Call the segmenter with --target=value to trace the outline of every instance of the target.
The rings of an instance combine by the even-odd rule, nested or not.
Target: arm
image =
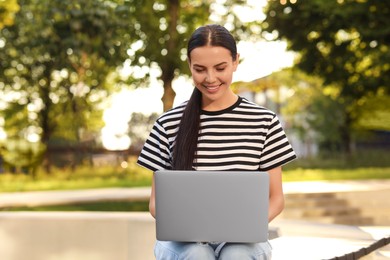
[[[284,197],[282,183],[282,169],[281,167],[277,167],[268,171],[269,175],[269,181],[270,179],[269,188],[270,188],[269,193],[269,214],[268,218],[270,223],[276,216],[277,216],[281,213],[284,207]]]
[[[151,189],[151,193],[149,203],[149,211],[151,215],[155,218],[155,186],[154,175],[153,173],[152,182]]]

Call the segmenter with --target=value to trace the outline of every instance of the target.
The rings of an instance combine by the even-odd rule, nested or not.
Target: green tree
[[[100,125],[93,129],[86,123],[92,118],[101,117],[97,106],[108,94],[110,85],[108,80],[128,57],[127,52],[132,42],[130,34],[133,30],[133,24],[131,18],[131,9],[124,7],[121,2],[88,0],[84,1],[62,0],[20,0],[20,11],[15,15],[14,24],[3,28],[0,32],[0,90],[3,94],[1,98],[6,105],[3,114],[5,118],[5,125],[9,137],[25,138],[32,131],[38,134],[42,143],[47,145],[53,136],[60,136],[65,134],[67,139],[80,140],[80,130],[98,130]],[[68,129],[68,135],[64,130]]]
[[[8,26],[12,24],[13,24],[15,12],[19,11],[19,7],[20,8],[17,2],[17,0],[0,0],[0,28],[1,30],[4,26]]]
[[[0,149],[1,154],[8,172],[13,172],[18,173],[23,172],[32,175],[35,179],[37,169],[40,164],[46,148],[43,144],[39,143],[32,143],[22,139],[16,140],[8,139]]]
[[[295,64],[308,74],[316,75],[324,79],[324,86],[336,86],[337,101],[345,108],[341,117],[344,121],[340,134],[344,150],[350,152],[352,128],[360,118],[359,107],[363,105],[367,96],[380,96],[389,95],[390,71],[390,21],[388,17],[390,13],[390,5],[388,1],[373,0],[369,1],[354,1],[350,0],[338,1],[334,0],[330,1],[313,0],[311,1],[269,1],[265,11],[267,17],[262,25],[265,37],[272,35],[274,39],[287,40],[289,50],[295,51],[299,54]]]
[[[231,29],[232,33],[236,35],[238,40],[255,36],[254,32],[259,26],[253,22],[242,23],[234,9],[246,3],[246,1],[240,0],[211,1],[207,0],[192,0],[188,1],[180,0],[132,0],[130,5],[137,10],[135,26],[136,28],[136,34],[140,44],[133,48],[130,58],[132,66],[141,67],[151,67],[158,68],[161,72],[159,79],[163,82],[164,92],[162,99],[163,103],[164,111],[172,107],[175,96],[175,92],[172,88],[172,82],[177,75],[189,74],[188,65],[186,59],[186,41],[197,27],[209,23],[219,23],[224,25],[228,25]],[[150,76],[146,72],[145,77]]]
[[[64,137],[69,140],[80,140],[80,130],[91,130],[87,120],[92,117],[96,118],[96,104],[108,95],[109,88],[115,80],[123,80],[117,73],[122,67],[130,66],[133,73],[126,83],[135,86],[146,86],[153,67],[161,71],[160,79],[163,83],[164,89],[163,103],[165,111],[172,106],[175,94],[172,88],[172,81],[176,76],[189,73],[185,52],[186,40],[195,28],[206,23],[217,22],[228,26],[239,40],[252,35],[249,31],[259,27],[254,23],[243,23],[237,18],[236,7],[246,2],[242,0],[209,1],[205,0],[193,0],[189,1],[171,0],[154,1],[150,0],[113,0],[109,1],[97,0],[76,1],[70,0],[20,0],[20,12],[15,15],[14,24],[0,30],[0,90],[5,95],[1,97],[6,106],[3,112],[6,120],[5,127],[10,137],[24,138],[36,133],[44,144],[49,144],[52,139]],[[137,77],[137,84],[131,84],[133,77]]]
[[[329,151],[334,152],[339,151],[343,144],[341,133],[343,132],[344,122],[344,114],[345,108],[343,102],[339,102],[337,95],[337,88],[333,86],[329,85],[325,87],[322,79],[304,73],[295,68],[284,70],[273,74],[274,81],[278,82],[283,86],[288,86],[291,92],[289,97],[283,105],[282,112],[285,117],[302,141],[310,143],[314,141],[319,147],[321,151],[327,152]]]

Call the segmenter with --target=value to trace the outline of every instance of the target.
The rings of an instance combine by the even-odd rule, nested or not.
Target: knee
[[[179,259],[204,259],[206,260],[211,259],[215,259],[215,255],[213,250],[210,246],[206,244],[195,243],[191,243],[186,246],[186,247],[181,254]]]
[[[157,241],[155,248],[155,253],[156,259],[161,260],[171,260],[192,259],[215,260],[215,255],[213,250],[208,244],[192,243],[171,242],[163,241]]]
[[[253,259],[249,253],[249,252],[241,250],[238,248],[232,247],[228,247],[226,248],[222,248],[224,249],[220,252],[219,259],[222,260],[232,260],[236,259],[245,260]]]
[[[232,260],[236,259],[249,260],[269,260],[271,259],[271,255],[272,253],[270,248],[263,248],[259,246],[261,245],[245,244],[231,244],[229,245],[224,247],[220,253],[219,259],[224,260]]]

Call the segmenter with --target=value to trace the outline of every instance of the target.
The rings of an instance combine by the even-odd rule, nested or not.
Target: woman
[[[161,169],[188,170],[212,170],[229,171],[233,170],[268,171],[270,178],[269,213],[269,221],[275,218],[282,210],[284,206],[284,199],[282,187],[282,166],[296,157],[290,144],[275,113],[248,101],[236,95],[230,88],[232,81],[233,74],[236,70],[239,62],[239,56],[234,38],[224,27],[217,25],[207,25],[197,29],[189,39],[187,52],[188,62],[195,87],[192,95],[189,100],[165,113],[157,120],[150,134],[138,159],[138,164],[154,171]],[[156,259],[271,259],[271,247],[269,243],[244,244],[230,243],[188,243],[157,241],[155,248]],[[155,218],[155,195],[153,182],[149,206],[150,212]]]

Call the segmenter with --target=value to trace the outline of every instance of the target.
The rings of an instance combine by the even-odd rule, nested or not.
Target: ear
[[[240,56],[240,55],[241,54],[237,53],[236,58],[233,62],[233,67],[234,71],[236,71],[240,61],[239,62]]]

